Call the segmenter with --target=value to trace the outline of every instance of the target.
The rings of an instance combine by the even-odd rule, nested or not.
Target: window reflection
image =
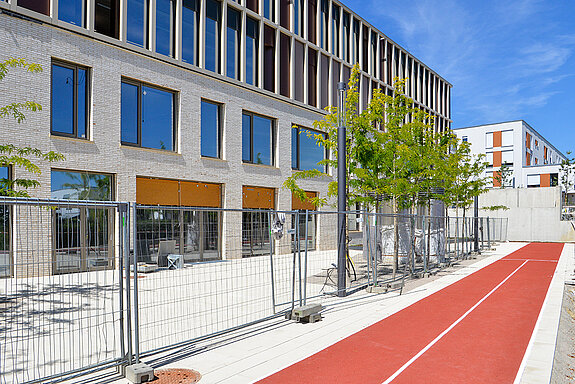
[[[244,113],[242,123],[242,157],[244,162],[267,165],[274,165],[274,158],[273,153],[275,145],[275,140],[274,123],[272,119],[253,114]]]
[[[325,136],[326,135],[320,132],[299,127],[294,127],[292,130],[292,168],[298,170],[309,170],[316,169],[321,172],[326,172],[326,165],[319,165],[318,163],[326,158],[326,151],[324,147],[317,145],[315,135],[320,134]]]
[[[137,46],[145,47],[146,41],[146,31],[147,27],[146,23],[147,9],[147,5],[146,0],[127,0],[127,41]]]
[[[58,0],[58,19],[78,26],[84,27],[85,4],[85,0]]]
[[[258,63],[257,56],[258,48],[259,42],[258,44],[259,23],[251,18],[247,18],[246,23],[246,83],[256,85],[257,81],[258,71]]]
[[[205,68],[215,72],[220,72],[220,66],[219,61],[220,55],[220,49],[219,45],[220,37],[220,3],[215,0],[208,0],[206,4],[205,38]]]
[[[196,65],[197,65],[198,36],[199,14],[199,7],[198,0],[184,0],[182,6],[182,61]]]
[[[174,27],[173,22],[175,9],[173,0],[156,0],[156,52],[168,56],[172,56],[173,38],[173,33]]]
[[[88,69],[71,64],[59,64],[52,63],[51,98],[52,98],[51,109],[51,133],[82,138],[87,138],[88,110]]]
[[[240,38],[241,22],[240,13],[234,9],[228,8],[227,31],[227,45],[226,72],[228,77],[236,79],[239,79],[240,57]]]
[[[220,120],[220,106],[214,103],[202,100],[201,105],[201,156],[220,158],[220,139],[221,135]]]

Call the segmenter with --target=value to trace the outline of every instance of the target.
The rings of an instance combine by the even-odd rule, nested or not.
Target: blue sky
[[[342,0],[346,5],[430,67],[452,84],[452,116],[454,128],[505,121],[523,119],[563,152],[570,150],[575,151],[575,14],[575,1],[569,0],[488,0],[480,1],[458,0]]]

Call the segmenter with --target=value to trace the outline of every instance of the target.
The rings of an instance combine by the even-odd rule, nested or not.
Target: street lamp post
[[[346,297],[346,218],[347,204],[346,181],[346,149],[345,104],[346,84],[343,82],[339,82],[337,87],[339,96],[338,101],[338,193],[338,283],[338,297]]]

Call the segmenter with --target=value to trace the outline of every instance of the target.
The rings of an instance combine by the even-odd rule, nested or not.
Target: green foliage
[[[483,210],[492,211],[505,210],[509,210],[509,207],[508,207],[504,205],[494,205],[496,206],[492,206],[482,207],[479,209]]]
[[[0,167],[20,168],[32,174],[40,175],[41,171],[31,158],[33,159],[51,162],[65,160],[63,155],[52,151],[44,152],[36,148],[28,147],[18,147],[11,144],[0,144]],[[29,197],[27,189],[39,187],[40,183],[37,180],[24,178],[2,178],[0,181],[0,195],[6,196]],[[0,106],[0,118],[13,118],[19,123],[25,122],[25,116],[24,111],[36,112],[42,109],[41,105],[32,101],[10,103],[8,106]],[[4,79],[11,68],[23,68],[28,72],[37,73],[42,71],[41,65],[27,62],[24,58],[10,58],[0,63],[0,80]]]
[[[512,173],[511,169],[510,168],[507,164],[502,164],[499,170],[494,173],[494,180],[498,182],[500,184],[500,188],[504,189],[509,182],[511,181]]]
[[[575,185],[575,157],[571,157],[571,151],[566,152],[567,159],[561,161],[560,170],[560,180],[562,188],[564,193],[565,205],[567,205],[567,192],[573,189]]]

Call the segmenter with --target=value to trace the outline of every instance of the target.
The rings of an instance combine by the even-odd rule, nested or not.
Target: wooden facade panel
[[[170,180],[136,177],[136,203],[144,205],[153,205],[176,206],[180,205],[179,196],[179,182],[176,180]]]
[[[497,177],[498,177],[499,171],[494,171],[493,174],[493,186],[495,187],[499,187],[501,186],[501,182],[500,181]]]
[[[180,181],[180,201],[182,206],[221,208],[221,185],[219,184],[205,183]]]
[[[500,151],[494,151],[493,154],[493,166],[496,167],[500,167],[502,164],[502,152]]]
[[[242,207],[245,209],[274,209],[275,205],[275,190],[272,188],[259,187],[247,186],[243,186],[242,191]]]
[[[306,201],[302,201],[296,196],[292,192],[292,210],[317,210],[317,208],[311,203]],[[312,198],[317,197],[317,192],[309,192],[307,191],[305,192],[308,198]]]
[[[501,147],[502,145],[502,131],[495,131],[497,132],[493,132],[493,147]]]
[[[551,185],[551,175],[549,174],[540,174],[540,187],[550,187]]]

